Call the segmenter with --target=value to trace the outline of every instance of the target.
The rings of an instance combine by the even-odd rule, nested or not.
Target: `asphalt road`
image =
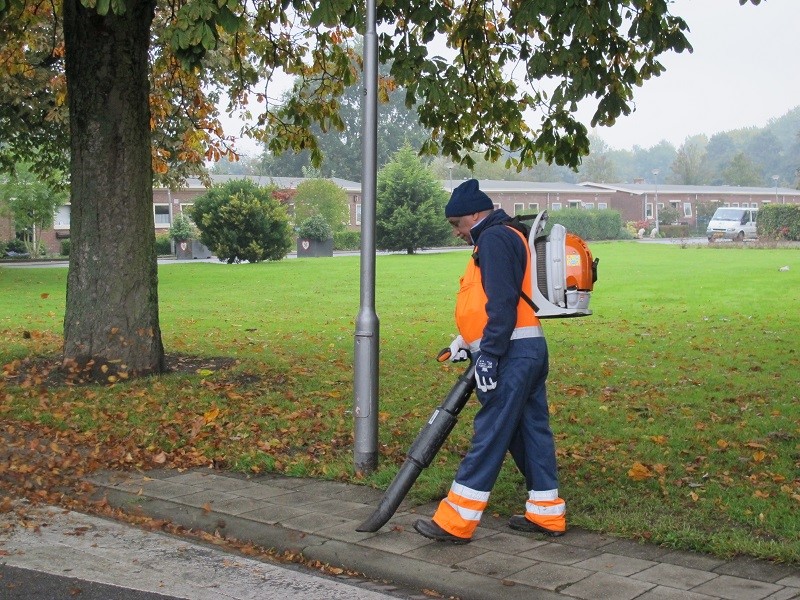
[[[410,597],[396,593],[389,595],[370,582],[358,579],[334,577],[291,564],[261,561],[226,552],[221,549],[158,533],[149,532],[124,524],[51,507],[33,507],[22,505],[23,511],[13,510],[0,515],[0,600],[385,600]]]

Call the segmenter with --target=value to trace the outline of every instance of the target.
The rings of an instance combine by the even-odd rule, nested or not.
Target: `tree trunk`
[[[125,0],[125,14],[101,16],[82,5],[80,0],[64,0],[64,19],[71,147],[71,245],[64,329],[64,367],[72,369],[91,369],[96,375],[121,373],[135,375],[163,372],[165,365],[158,314],[157,271],[152,193],[148,60],[151,26],[155,4],[154,0]]]

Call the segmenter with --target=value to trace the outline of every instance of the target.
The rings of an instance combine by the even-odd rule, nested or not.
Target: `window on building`
[[[538,212],[539,210],[539,203],[537,202],[535,203],[529,203],[528,205],[528,209],[532,211]]]
[[[552,203],[551,204],[551,208],[553,211],[558,210],[560,210],[562,207],[562,203],[560,202],[554,202]]]
[[[495,211],[501,208],[501,204],[497,203],[493,203]]]
[[[608,203],[606,202],[598,202],[597,206],[599,210],[604,210],[608,209]]]
[[[690,202],[684,202],[683,205],[683,211],[684,217],[691,217],[692,215],[692,206]]]
[[[754,208],[757,209],[758,207],[758,203],[756,202],[751,202],[750,204],[750,208]]]
[[[356,207],[355,215],[356,225],[361,225],[362,204],[358,203],[357,203],[355,209]]]
[[[171,225],[170,208],[168,204],[155,204],[154,209],[155,227],[168,227]]]
[[[580,200],[569,200],[568,203],[569,208],[582,208],[584,203]]]
[[[69,229],[70,227],[71,205],[64,205],[57,208],[54,223],[54,229]]]
[[[651,203],[646,203],[645,206],[645,219],[652,219],[653,217],[653,204]]]
[[[524,210],[524,203],[514,203],[514,216],[521,214]]]
[[[594,209],[595,207],[595,203],[593,202],[586,202],[582,204],[585,209]]]

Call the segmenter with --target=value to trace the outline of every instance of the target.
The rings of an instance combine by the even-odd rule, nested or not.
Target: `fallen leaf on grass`
[[[628,472],[628,476],[632,479],[636,481],[641,481],[653,477],[653,472],[646,466],[639,462],[635,462],[631,468]]]

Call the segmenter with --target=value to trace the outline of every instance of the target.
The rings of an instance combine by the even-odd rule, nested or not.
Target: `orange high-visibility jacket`
[[[474,354],[479,349],[482,336],[488,320],[486,308],[487,298],[482,282],[481,271],[475,260],[471,259],[468,263],[464,274],[460,280],[460,288],[457,296],[455,314],[456,324],[459,332]],[[516,324],[510,339],[516,339],[542,336],[542,329],[539,321],[532,307],[521,295],[517,305],[517,313]],[[509,227],[522,241],[527,253],[527,262],[522,287],[526,294],[530,295],[532,282],[530,249],[524,235],[516,229]],[[475,245],[473,256],[477,255],[479,246]]]

